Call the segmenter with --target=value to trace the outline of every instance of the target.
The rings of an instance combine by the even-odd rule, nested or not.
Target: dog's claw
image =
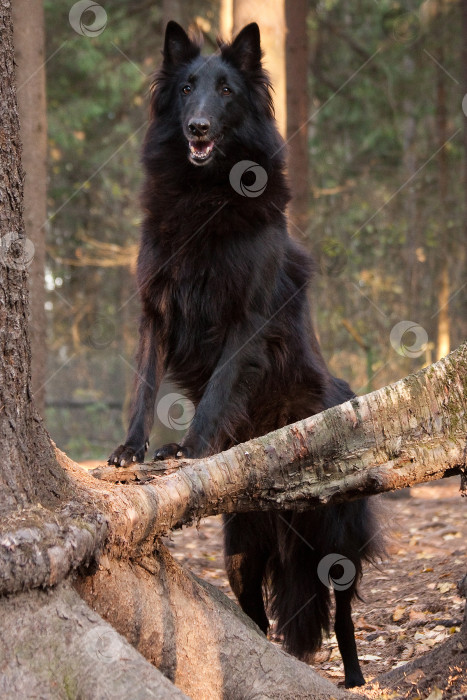
[[[178,458],[186,456],[186,452],[183,447],[176,443],[168,443],[157,449],[154,455],[154,460],[164,460],[174,458]]]
[[[144,451],[143,447],[137,448],[127,445],[121,445],[115,449],[108,459],[108,465],[114,465],[118,468],[127,466],[132,463],[144,461]]]

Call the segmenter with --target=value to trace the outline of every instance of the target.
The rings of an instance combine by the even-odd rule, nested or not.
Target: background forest
[[[273,25],[285,48],[283,60],[279,47],[264,58],[275,85],[278,56],[287,77],[288,137],[292,135],[299,110],[305,107],[304,148],[291,148],[290,172],[300,198],[292,214],[291,231],[314,255],[317,268],[312,292],[313,310],[324,354],[334,373],[347,379],[358,394],[391,382],[445,354],[467,336],[466,205],[467,26],[462,19],[463,4],[459,1],[437,0],[404,3],[368,0],[283,3],[276,1],[248,4],[248,10],[262,28]],[[46,231],[46,301],[48,349],[45,392],[47,425],[55,442],[73,458],[104,458],[123,437],[139,313],[133,276],[139,233],[139,191],[142,179],[139,155],[147,121],[147,104],[151,77],[159,63],[165,21],[175,18],[186,27],[197,24],[206,35],[206,50],[212,50],[220,27],[226,28],[227,3],[204,0],[165,3],[145,0],[101,2],[104,13],[83,13],[77,30],[70,24],[70,3],[45,1],[48,138],[48,189]],[[178,439],[166,431],[181,424],[180,412],[157,421],[153,443]],[[302,59],[297,54],[296,22],[307,32]],[[304,72],[287,70],[287,61],[302,60]]]

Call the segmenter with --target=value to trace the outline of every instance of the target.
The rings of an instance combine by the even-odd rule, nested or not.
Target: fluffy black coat
[[[142,202],[145,214],[138,265],[138,282],[142,305],[137,381],[127,439],[109,458],[109,462],[120,466],[144,459],[153,419],[155,397],[163,375],[167,372],[196,407],[195,416],[181,445],[166,445],[156,451],[156,459],[178,456],[200,457],[213,454],[313,414],[354,396],[346,383],[331,376],[324,361],[311,324],[307,293],[312,267],[308,254],[288,236],[285,214],[289,194],[284,172],[284,147],[275,125],[268,78],[262,67],[259,31],[255,23],[244,28],[232,44],[221,44],[217,56],[201,57],[199,44],[190,39],[179,25],[171,21],[167,27],[162,68],[156,77],[152,101],[152,116],[142,155],[146,176]],[[364,683],[358,662],[350,607],[361,572],[362,560],[372,558],[377,551],[376,525],[368,501],[363,500],[301,513],[247,513],[224,518],[226,565],[230,583],[246,613],[266,632],[269,626],[263,600],[263,585],[268,588],[272,609],[287,649],[301,658],[307,658],[318,648],[330,622],[330,592],[317,575],[318,564],[328,553],[337,553],[353,563],[355,575],[346,590],[336,591],[336,634],[344,662],[347,687]],[[242,189],[232,180],[232,169],[239,161],[253,161],[268,179],[261,195],[251,197],[252,177],[245,172]],[[333,577],[339,579],[342,572],[336,564]]]

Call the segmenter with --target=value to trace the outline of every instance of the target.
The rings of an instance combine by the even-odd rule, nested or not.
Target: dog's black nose
[[[209,120],[205,118],[197,118],[190,120],[188,126],[190,133],[196,136],[202,136],[206,134],[210,126]]]

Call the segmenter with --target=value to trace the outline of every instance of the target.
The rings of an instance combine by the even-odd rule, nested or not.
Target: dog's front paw
[[[148,446],[146,442],[144,446],[138,449],[129,445],[121,445],[116,448],[108,458],[108,464],[119,467],[123,467],[128,466],[134,463],[140,463],[144,462],[144,457]]]
[[[168,443],[157,449],[154,455],[154,460],[165,460],[173,458],[190,457],[188,450],[182,446],[176,443]]]

